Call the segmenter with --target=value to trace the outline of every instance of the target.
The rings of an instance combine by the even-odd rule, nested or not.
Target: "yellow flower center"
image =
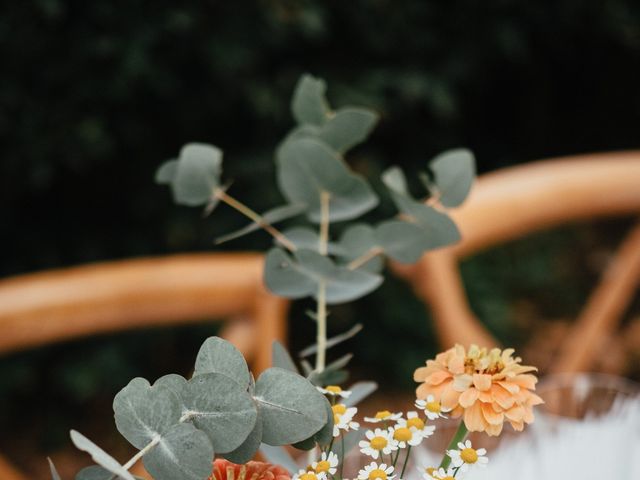
[[[454,477],[450,476],[445,476],[447,477],[440,477],[440,480],[455,480]]]
[[[339,414],[334,413],[334,424],[339,424],[341,420],[341,415]]]
[[[441,406],[440,402],[433,401],[435,402],[429,402],[426,404],[426,408],[429,412],[436,413],[440,413],[441,411]]]
[[[386,410],[382,411],[380,411],[376,413],[375,418],[381,420],[391,416],[392,415],[390,411]]]
[[[422,430],[425,426],[424,421],[418,417],[414,417],[407,420],[407,427],[412,428],[410,427],[414,427],[418,429],[418,430]]]
[[[426,473],[430,476],[433,476],[433,474],[437,469],[434,467],[428,467],[425,469]]]
[[[347,408],[346,407],[344,404],[336,404],[331,407],[335,415],[336,414],[341,414],[339,415],[346,413]]]
[[[387,479],[387,475],[385,471],[381,469],[373,469],[369,474],[368,479],[371,480],[385,480]],[[306,480],[308,479],[303,479]]]
[[[478,459],[478,455],[475,449],[471,448],[466,448],[462,450],[460,454],[461,458],[465,463],[470,464],[475,464]]]
[[[319,461],[316,466],[315,469],[316,473],[319,473],[328,472],[330,468],[330,463],[327,461]]]
[[[403,427],[396,429],[394,433],[394,439],[398,441],[403,441],[405,442],[410,440],[412,436],[412,434],[409,428]]]
[[[308,472],[299,476],[299,479],[302,480],[317,480],[317,476],[314,473]]]
[[[371,440],[370,445],[373,449],[377,450],[381,450],[385,448],[386,447],[388,443],[386,438],[380,436],[376,436]]]
[[[342,392],[342,390],[340,386],[339,386],[332,385],[328,386],[324,389],[334,394],[338,394]]]

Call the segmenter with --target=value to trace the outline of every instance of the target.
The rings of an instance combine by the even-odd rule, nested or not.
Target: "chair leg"
[[[5,480],[27,480],[27,476],[18,471],[6,458],[0,455],[0,479]]]

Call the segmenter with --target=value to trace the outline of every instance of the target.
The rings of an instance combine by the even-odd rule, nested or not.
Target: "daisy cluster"
[[[362,454],[373,459],[359,471],[356,480],[402,480],[409,460],[412,447],[416,447],[433,434],[436,427],[427,423],[440,418],[446,418],[447,409],[443,408],[433,395],[429,395],[425,398],[416,400],[415,405],[417,411],[399,412],[392,412],[388,410],[378,411],[373,417],[364,417],[365,422],[374,426],[364,432],[364,438],[357,444]],[[360,423],[353,420],[359,409],[349,404],[350,391],[343,390],[338,385],[337,386],[317,387],[330,401],[334,417],[333,442],[321,452],[319,457],[305,468],[298,471],[292,480],[332,480],[343,479],[341,458],[332,450],[336,441],[343,442],[345,433],[360,429]],[[446,467],[429,467],[425,466],[418,468],[424,480],[449,480],[458,479],[473,467],[487,465],[486,449],[473,449],[471,441],[457,443],[458,449],[446,450]]]

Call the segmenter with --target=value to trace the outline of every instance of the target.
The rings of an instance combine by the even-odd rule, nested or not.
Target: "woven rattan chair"
[[[472,312],[467,301],[458,266],[458,261],[484,250],[535,232],[571,222],[617,216],[631,216],[640,214],[640,152],[615,152],[545,160],[503,169],[480,176],[465,204],[451,213],[462,233],[462,241],[455,246],[426,254],[417,264],[410,266],[394,265],[396,272],[409,281],[417,295],[425,301],[432,313],[441,344],[450,346],[457,342],[464,344],[494,345],[498,343]],[[603,347],[605,339],[616,330],[622,315],[632,299],[640,278],[640,226],[635,226],[623,242],[571,329],[552,364],[551,371],[584,371],[593,367],[593,362]]]
[[[288,302],[268,293],[262,285],[262,256],[257,254],[193,254],[102,263],[20,276],[0,281],[0,354],[96,334],[217,319],[227,319],[221,335],[232,342],[246,355],[256,373],[270,366],[272,340],[283,340],[286,334],[286,318]],[[27,480],[26,476],[13,467],[8,460],[0,457],[0,480]]]

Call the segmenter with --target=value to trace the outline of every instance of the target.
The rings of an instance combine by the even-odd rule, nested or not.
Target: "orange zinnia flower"
[[[456,346],[436,356],[435,360],[428,360],[425,367],[418,368],[414,374],[414,380],[423,383],[417,388],[416,395],[421,400],[431,394],[446,409],[451,409],[451,416],[463,416],[466,428],[470,431],[484,431],[492,437],[501,434],[504,422],[508,421],[515,430],[521,431],[525,423],[530,424],[534,418],[532,407],[544,401],[533,392],[538,379],[530,372],[537,371],[535,367],[520,365],[521,359],[512,357],[514,349],[501,350],[496,348],[489,350],[472,345],[467,352],[463,346]]]
[[[248,463],[240,465],[232,463],[224,459],[216,459],[213,463],[213,471],[208,480],[291,480],[290,474],[285,468],[267,463],[255,461],[249,461]]]

